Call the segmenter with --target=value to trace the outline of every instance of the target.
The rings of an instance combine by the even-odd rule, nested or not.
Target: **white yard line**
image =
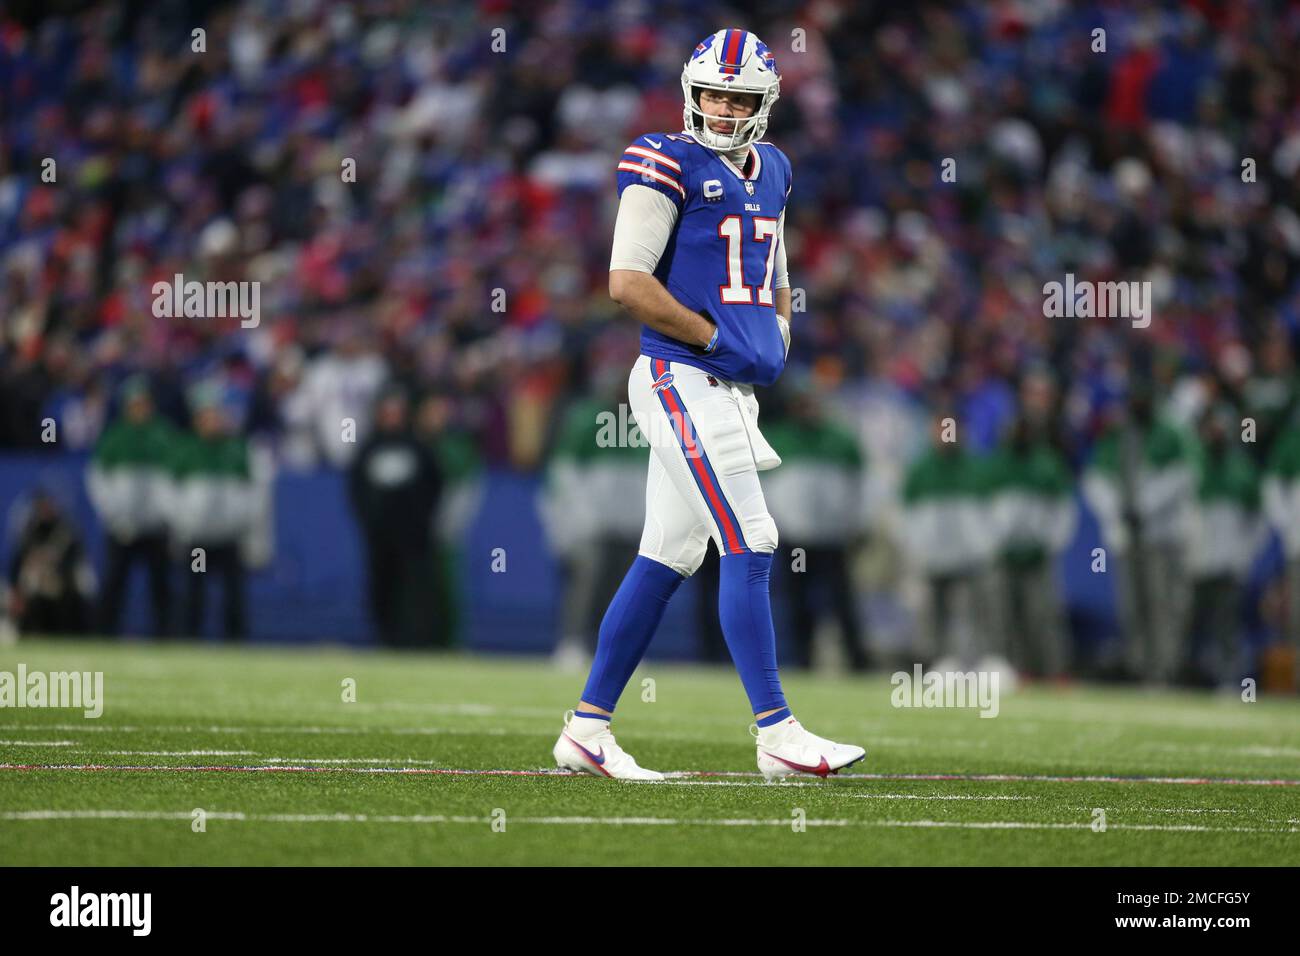
[[[215,750],[196,749],[181,751],[148,751],[126,750],[90,751],[78,751],[84,753],[99,753],[111,755],[141,755],[164,756],[196,756],[200,755],[225,756],[231,756],[238,755],[243,756],[256,755],[257,751],[243,750]]]
[[[1187,752],[1212,753],[1227,756],[1241,756],[1273,759],[1286,758],[1300,759],[1300,748],[1259,745],[1232,747],[1209,743],[1149,742],[1138,745],[1143,749],[1174,752]]]
[[[46,746],[50,747],[67,746],[74,746],[79,742],[75,741],[38,741],[16,740],[0,740],[0,746],[32,746],[39,747]]]
[[[914,821],[864,821],[863,825],[888,827],[911,828],[1000,829],[1058,829],[1091,830],[1092,822],[961,821],[947,821],[918,820]],[[1260,833],[1300,833],[1299,827],[1281,828],[1244,827],[1237,826],[1217,827],[1196,825],[1129,824],[1106,823],[1106,830],[1158,831],[1165,832],[1237,832]]]
[[[990,795],[968,795],[964,794],[952,795],[889,794],[855,793],[848,793],[843,795],[853,798],[861,799],[947,801],[973,800],[978,801],[1034,801],[1040,798],[1032,796]]]
[[[319,814],[275,814],[211,811],[204,814],[208,820],[284,824],[315,823],[467,824],[492,825],[498,818],[489,816],[427,814],[423,815]],[[573,816],[507,817],[503,818],[506,825],[692,826],[711,827],[789,827],[796,822],[794,818],[693,818]],[[820,827],[864,827],[910,829],[1034,830],[1091,830],[1092,823],[1076,821],[1055,822],[814,819],[799,821],[802,825]],[[12,822],[93,819],[152,820],[193,820],[193,811],[143,811],[100,809],[65,810],[0,811],[0,820]],[[1138,824],[1107,824],[1107,830],[1204,833],[1231,832],[1282,834],[1300,833],[1300,827],[1270,828],[1263,827]]]
[[[423,766],[339,766],[337,761],[345,758],[327,758],[314,762],[300,757],[263,758],[272,762],[255,765],[83,764],[42,764],[0,763],[0,771],[101,771],[134,772],[323,772],[370,774],[414,774],[476,776],[542,776],[583,777],[587,775],[553,768],[519,769],[454,768],[430,764]],[[825,782],[829,785],[842,781],[932,782],[949,783],[992,782],[1024,783],[1028,782],[1210,785],[1300,786],[1300,780],[1279,778],[1219,778],[1139,776],[986,774],[964,773],[850,773],[839,774]],[[762,776],[757,771],[669,771],[664,776],[670,780],[710,777],[755,779]],[[401,762],[390,758],[382,758],[385,763]]]
[[[898,800],[949,801],[973,800],[978,801],[1034,801],[1040,798],[1032,796],[984,795],[946,795],[841,793],[837,791],[837,795],[861,799]],[[666,785],[681,786],[763,787],[781,786],[788,787],[825,787],[821,781],[801,780],[782,780],[769,783],[762,781],[716,781],[669,779],[661,782]]]
[[[96,724],[43,724],[0,724],[0,730],[77,730],[97,732],[150,733],[158,732],[255,734],[260,733],[298,733],[312,735],[323,734],[357,735],[364,734],[427,735],[487,735],[492,736],[521,735],[521,732],[495,728],[474,730],[470,729],[368,727],[290,726],[158,725],[148,726],[108,726]]]

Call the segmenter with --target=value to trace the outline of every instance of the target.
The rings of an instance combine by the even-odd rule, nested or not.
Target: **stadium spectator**
[[[1126,644],[1124,664],[1128,677],[1159,685],[1173,681],[1181,658],[1189,606],[1188,550],[1192,508],[1196,491],[1192,437],[1156,414],[1150,388],[1145,383],[1133,386],[1126,414],[1109,429],[1098,443],[1082,486],[1101,523],[1107,568],[1118,571],[1119,609]]]
[[[1237,436],[1239,416],[1229,406],[1215,405],[1206,410],[1201,419],[1197,447],[1197,491],[1193,508],[1188,567],[1192,584],[1192,605],[1185,663],[1191,681],[1234,687],[1242,672],[1242,595],[1254,558],[1258,554],[1266,527],[1261,516],[1259,468]]]
[[[953,670],[991,655],[1006,656],[999,635],[993,632],[987,574],[997,544],[990,506],[988,462],[963,445],[952,415],[939,415],[934,422],[932,447],[915,461],[905,475],[898,533],[905,552],[926,583],[926,633],[933,669]]]
[[[193,390],[193,431],[177,442],[172,461],[172,479],[168,507],[170,536],[186,583],[183,627],[186,635],[201,636],[204,632],[206,595],[212,577],[222,578],[222,635],[230,641],[248,637],[245,591],[246,572],[242,546],[253,527],[256,503],[246,440],[234,432],[231,412],[222,406],[219,389],[207,383]]]
[[[374,414],[374,432],[359,449],[348,471],[351,501],[366,542],[371,610],[382,643],[391,647],[413,647],[433,644],[436,634],[435,616],[440,611],[432,603],[434,522],[440,505],[444,480],[435,454],[411,432],[408,398],[401,386],[389,386],[381,393]]]
[[[1064,611],[1057,579],[1057,560],[1074,535],[1077,522],[1073,476],[1058,445],[1053,414],[1054,390],[1050,375],[1045,369],[1028,370],[1021,387],[1021,411],[1003,444],[989,462],[994,534],[1000,551],[996,580],[995,627],[1005,635],[1007,658],[1018,673],[1056,679],[1068,671],[1069,645],[1063,619]]]
[[[147,570],[153,615],[153,634],[167,637],[171,632],[171,588],[166,505],[170,491],[172,460],[182,436],[155,411],[147,380],[139,375],[129,378],[120,389],[123,414],[107,428],[96,445],[87,473],[87,490],[105,530],[107,570],[101,596],[99,628],[104,634],[117,634],[132,568],[138,564]]]
[[[869,667],[869,655],[858,611],[852,573],[852,555],[865,531],[865,512],[861,494],[866,463],[861,447],[851,431],[828,414],[808,381],[788,388],[787,414],[764,427],[767,440],[781,457],[781,465],[764,476],[764,497],[780,532],[779,549],[789,610],[787,632],[793,640],[794,650],[790,665],[809,669],[813,662],[813,639],[822,616],[817,600],[824,587],[826,602],[836,621],[849,670],[862,672]]]
[[[95,586],[95,575],[86,556],[80,534],[53,496],[40,488],[34,494],[10,561],[9,574],[9,615],[19,633],[74,637],[90,627],[90,608]]]
[[[550,541],[564,554],[565,579],[560,638],[555,650],[556,664],[577,669],[587,664],[594,653],[600,617],[620,585],[623,570],[634,560],[643,531],[645,483],[648,449],[627,405],[626,365],[609,364],[598,375],[592,396],[574,401],[563,416],[546,468],[546,484],[538,506]]]
[[[1300,409],[1288,427],[1284,429],[1275,445],[1264,479],[1263,494],[1268,519],[1281,537],[1286,583],[1286,613],[1282,636],[1290,644],[1293,656],[1295,686],[1300,687]]]
[[[436,646],[452,646],[463,642],[464,602],[460,569],[464,562],[462,542],[469,526],[482,504],[484,489],[481,458],[472,435],[456,419],[455,403],[449,395],[434,391],[422,398],[416,414],[416,434],[432,451],[444,479],[442,498],[435,524],[434,559],[435,576],[434,603],[438,610],[433,619]]]

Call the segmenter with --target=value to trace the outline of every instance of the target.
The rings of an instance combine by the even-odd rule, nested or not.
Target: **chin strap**
[[[750,149],[753,144],[751,144],[720,154],[725,156],[735,165],[743,170]],[[683,133],[690,136],[703,145],[710,148],[699,131],[684,128]]]

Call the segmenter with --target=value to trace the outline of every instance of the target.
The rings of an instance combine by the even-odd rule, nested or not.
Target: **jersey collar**
[[[750,153],[753,157],[753,169],[750,175],[746,177],[741,170],[726,156],[721,153],[717,154],[719,159],[742,181],[746,179],[753,180],[757,180],[761,171],[761,155],[752,143],[749,149]]]
[[[695,142],[716,155],[727,168],[742,181],[746,179],[753,181],[757,180],[761,171],[761,155],[754,144],[750,145],[749,150],[755,159],[752,173],[747,178],[743,173],[725,154],[713,150],[702,142],[693,130],[684,130]]]

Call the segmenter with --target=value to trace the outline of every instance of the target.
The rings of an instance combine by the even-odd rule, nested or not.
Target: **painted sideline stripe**
[[[53,764],[24,764],[0,763],[0,771],[123,771],[146,772],[305,772],[423,774],[448,775],[585,777],[590,775],[555,769],[474,769],[419,767],[354,767],[274,764],[262,766],[228,765],[173,765]],[[1134,776],[1073,776],[994,774],[921,774],[848,773],[835,775],[836,780],[1003,782],[1125,783],[1152,783],[1198,785],[1300,786],[1300,780],[1286,779],[1191,778]],[[665,774],[669,778],[722,777],[758,778],[759,772],[737,771],[676,771]]]

